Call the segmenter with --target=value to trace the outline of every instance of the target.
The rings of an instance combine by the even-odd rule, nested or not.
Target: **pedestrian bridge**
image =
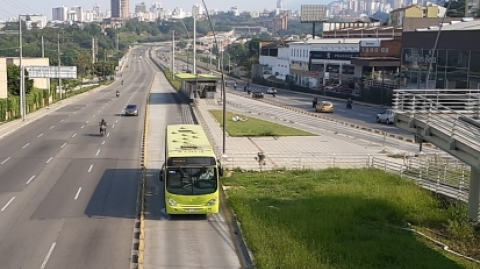
[[[471,167],[471,175],[468,208],[469,215],[473,220],[480,221],[480,89],[396,89],[394,93],[394,123],[396,127],[407,130],[414,134],[417,143],[429,143],[434,144],[439,148],[467,164]]]

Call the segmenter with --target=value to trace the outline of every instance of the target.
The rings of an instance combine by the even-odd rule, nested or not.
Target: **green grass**
[[[165,76],[172,86],[174,88],[177,90],[179,90],[181,86],[181,81],[176,79],[176,78],[172,76],[172,72],[168,69],[165,69],[164,72]]]
[[[258,269],[370,269],[433,268],[437,269],[480,268],[479,264],[472,263],[444,252],[422,237],[395,227],[407,227],[407,223],[411,223],[413,227],[431,235],[446,243],[453,249],[480,259],[478,247],[478,237],[466,217],[466,207],[462,205],[454,205],[438,199],[412,183],[394,175],[371,169],[353,169],[347,170],[329,169],[320,171],[299,171],[249,172],[243,173],[234,171],[231,177],[224,179],[224,186],[228,186],[227,192],[231,205],[241,221],[247,243],[253,252]]]
[[[253,137],[276,136],[315,136],[313,134],[300,130],[274,123],[253,118],[249,118],[244,115],[227,112],[227,131],[230,136],[235,137]],[[210,112],[218,122],[222,125],[222,110],[211,110]],[[231,120],[235,116],[240,116],[243,118],[247,118],[247,121],[243,122],[235,122]]]

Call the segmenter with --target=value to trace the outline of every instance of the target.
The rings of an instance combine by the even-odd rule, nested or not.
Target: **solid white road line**
[[[90,166],[88,170],[88,172],[91,172],[93,168],[93,164],[91,165]]]
[[[5,211],[8,206],[12,203],[15,198],[15,196],[13,197],[7,202],[5,206],[0,209],[0,213],[1,212]]]
[[[79,187],[79,188],[74,198],[74,200],[77,200],[82,189],[82,187]]]
[[[26,183],[27,185],[31,183],[31,181],[37,176],[33,175]]]
[[[7,162],[9,162],[7,161],[11,159],[11,157],[9,157],[7,158],[3,161],[0,163],[1,164],[3,165],[4,164]]]
[[[56,242],[53,242],[43,262],[40,268],[40,269],[44,269],[46,266],[53,251],[56,245]]]

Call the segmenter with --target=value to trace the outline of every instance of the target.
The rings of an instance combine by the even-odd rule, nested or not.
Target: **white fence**
[[[254,155],[231,155],[222,158],[222,165],[229,170],[251,170],[256,171],[290,169],[314,169],[341,168],[373,168],[400,175],[401,177],[413,180],[421,186],[437,193],[443,194],[455,199],[466,201],[468,196],[470,177],[470,172],[469,167],[459,162],[452,162],[451,159],[445,159],[432,156],[399,159],[395,160],[382,156],[366,155],[368,156],[352,155],[329,155],[309,154],[304,153],[287,155],[278,153],[265,153],[265,158],[262,159]]]

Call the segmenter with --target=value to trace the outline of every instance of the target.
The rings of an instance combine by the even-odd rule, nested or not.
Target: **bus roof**
[[[176,125],[168,125],[166,128],[166,146],[167,158],[174,157],[198,157],[203,156],[216,158],[215,153],[203,129],[200,125],[188,124],[178,124]]]

